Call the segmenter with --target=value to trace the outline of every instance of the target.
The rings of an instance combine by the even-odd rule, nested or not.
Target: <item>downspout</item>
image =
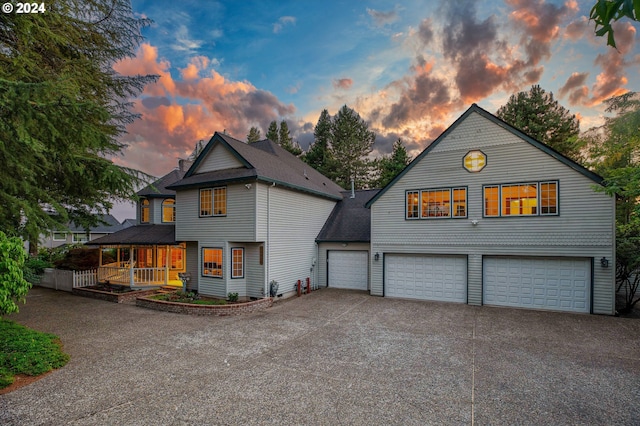
[[[270,290],[269,286],[270,280],[270,194],[271,188],[276,186],[276,182],[272,182],[272,184],[267,187],[267,237],[264,252],[266,272],[265,275],[265,280],[264,297],[270,297]]]

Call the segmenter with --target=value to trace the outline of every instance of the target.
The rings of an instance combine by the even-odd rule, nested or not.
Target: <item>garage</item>
[[[483,257],[483,304],[490,305],[517,307],[572,312],[590,313],[591,273],[591,260],[586,258],[551,258],[529,257]]]
[[[466,303],[467,299],[467,258],[459,256],[404,255],[394,254],[385,254],[384,259],[384,297],[392,297],[438,301]]]
[[[334,288],[364,290],[368,289],[368,251],[353,251],[331,250],[328,253],[328,286]]]

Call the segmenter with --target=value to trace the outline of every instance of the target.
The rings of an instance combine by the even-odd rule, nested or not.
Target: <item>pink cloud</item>
[[[337,89],[340,89],[347,90],[352,87],[353,81],[353,80],[349,78],[342,78],[340,79],[334,79],[333,82],[333,87]]]

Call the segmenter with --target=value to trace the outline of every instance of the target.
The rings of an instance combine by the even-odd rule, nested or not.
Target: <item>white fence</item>
[[[39,286],[58,290],[62,290],[71,292],[73,288],[90,286],[97,284],[97,270],[81,271],[75,271],[59,270],[51,268],[46,268],[39,284]]]
[[[73,276],[73,288],[84,287],[96,285],[98,281],[97,276],[97,270],[93,270],[81,271],[74,271]]]

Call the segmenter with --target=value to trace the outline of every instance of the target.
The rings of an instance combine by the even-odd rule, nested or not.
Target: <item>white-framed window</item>
[[[221,216],[225,216],[227,213],[227,198],[226,187],[219,187],[215,188],[200,189],[200,217]]]
[[[176,218],[175,199],[164,199],[162,205],[162,223],[171,223],[175,222]]]
[[[484,201],[483,216],[488,217],[538,216],[553,216],[559,214],[558,201],[558,181],[544,181],[542,182],[531,182],[512,184],[488,185],[483,187],[483,197]]]
[[[231,248],[232,255],[231,278],[244,278],[244,248]]]
[[[53,232],[53,233],[52,237],[53,241],[66,241],[67,237],[67,234],[64,232]]]
[[[206,277],[210,277],[223,278],[223,248],[202,248],[202,275]]]
[[[411,190],[406,192],[405,207],[405,215],[406,219],[458,218],[463,218],[467,217],[467,187],[457,187],[455,188],[444,188],[417,190]]]
[[[75,243],[83,243],[89,241],[89,237],[88,237],[87,233],[73,233],[72,236],[72,241]]]

